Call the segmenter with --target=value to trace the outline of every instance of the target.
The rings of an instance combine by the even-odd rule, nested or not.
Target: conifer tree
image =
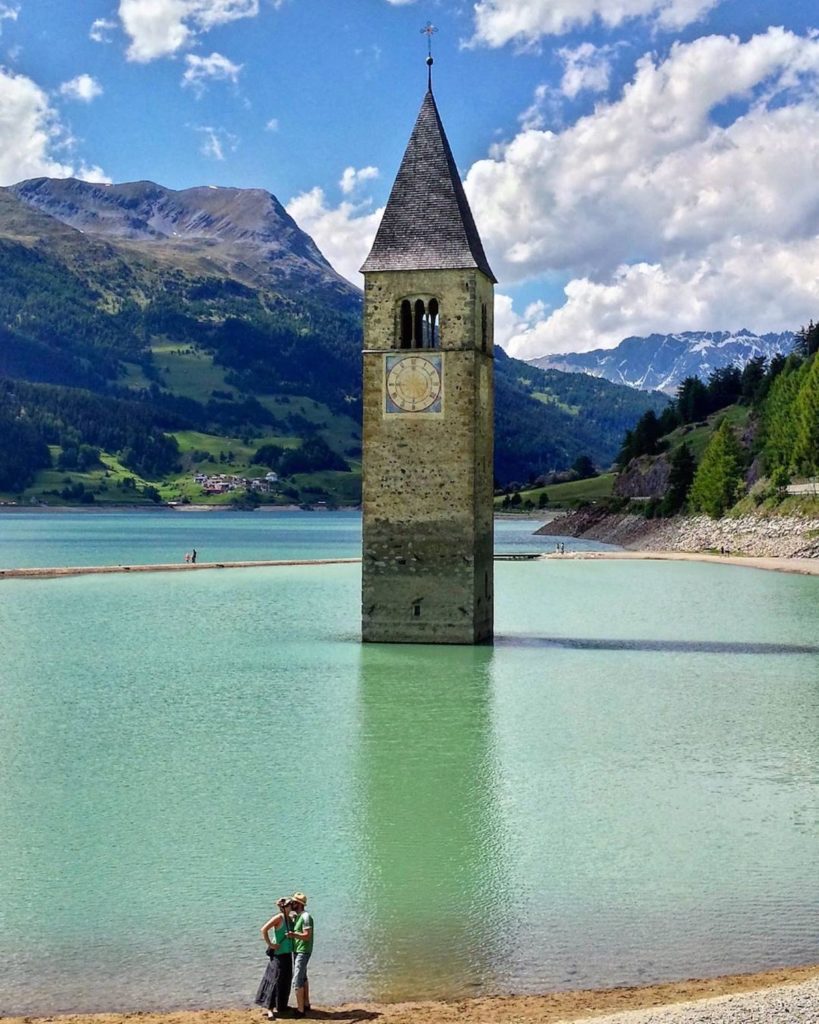
[[[630,461],[634,456],[635,445],[634,434],[633,430],[626,430],[624,438],[615,461],[620,471],[624,470]]]
[[[707,387],[707,406],[708,412],[717,411],[736,402],[742,394],[742,381],[741,372],[736,366],[727,366],[715,369],[709,375]]]
[[[801,327],[796,333],[794,347],[795,352],[805,358],[819,351],[819,324],[815,324],[812,319],[807,327]]]
[[[796,422],[794,459],[794,463],[810,475],[819,474],[819,355],[814,355],[804,369],[800,386],[794,402],[794,418]]]
[[[808,355],[816,354],[819,350],[819,324],[815,324],[811,321],[806,333],[806,347]]]
[[[662,503],[662,515],[672,515],[680,511],[686,501],[694,479],[696,466],[693,454],[687,443],[683,443],[673,452],[670,462],[669,487]]]
[[[750,359],[741,372],[741,399],[748,404],[754,403],[758,398],[762,396],[766,377],[766,358],[764,354]]]
[[[709,397],[707,388],[697,376],[689,376],[682,381],[677,390],[677,407],[681,422],[686,423],[695,422],[705,418],[709,410]]]
[[[795,414],[795,402],[800,389],[803,369],[791,357],[783,370],[773,381],[765,405],[763,421],[765,458],[770,473],[777,472],[780,478],[784,478],[783,473],[789,477],[795,468],[797,436],[797,420]]]
[[[743,452],[726,418],[712,437],[704,453],[690,490],[690,503],[693,510],[701,511],[714,518],[720,518],[737,499],[742,479]]]

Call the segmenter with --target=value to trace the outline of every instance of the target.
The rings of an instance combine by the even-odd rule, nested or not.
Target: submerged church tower
[[[493,641],[493,273],[489,267],[429,84],[371,251],[362,268],[365,279],[363,378],[363,554],[362,639],[371,642],[477,644]]]

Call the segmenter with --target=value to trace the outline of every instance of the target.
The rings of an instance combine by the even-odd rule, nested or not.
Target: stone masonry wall
[[[362,629],[364,640],[389,642],[474,643],[491,638],[493,612],[492,497],[492,356],[480,351],[482,302],[488,303],[488,335],[491,348],[491,283],[476,271],[383,272],[368,274],[365,291],[363,537]],[[443,357],[443,413],[434,415],[386,415],[384,411],[384,355],[397,347],[399,306],[404,297],[438,298],[440,315],[440,352]]]

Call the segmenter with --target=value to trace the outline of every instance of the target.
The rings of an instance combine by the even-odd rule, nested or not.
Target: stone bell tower
[[[495,279],[488,264],[430,87],[427,91],[371,251],[362,268],[365,278],[363,381],[363,556],[362,639],[371,642],[475,644],[493,641],[493,288]]]

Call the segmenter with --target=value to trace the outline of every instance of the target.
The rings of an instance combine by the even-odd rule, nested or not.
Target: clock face
[[[387,356],[386,369],[386,411],[394,413],[436,413],[441,411],[442,383],[442,364],[440,355],[414,355]]]

